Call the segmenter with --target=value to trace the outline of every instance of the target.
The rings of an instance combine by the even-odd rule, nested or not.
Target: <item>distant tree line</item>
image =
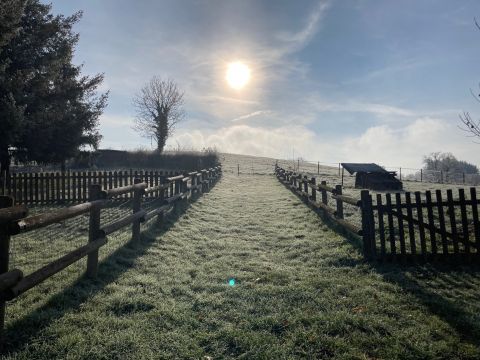
[[[18,160],[62,164],[67,159],[73,156],[84,146],[96,147],[101,137],[98,131],[99,117],[106,105],[108,93],[98,94],[97,90],[103,79],[103,75],[85,76],[81,74],[82,67],[72,64],[74,49],[80,36],[72,30],[73,26],[80,20],[82,13],[78,12],[68,17],[50,14],[51,5],[46,5],[37,0],[1,0],[0,5],[0,173],[8,171],[13,154]]]
[[[446,152],[434,152],[426,156],[425,156],[423,160],[424,166],[424,170],[432,170],[455,173],[478,174],[479,172],[478,167],[472,164],[465,161],[458,160],[453,154]]]

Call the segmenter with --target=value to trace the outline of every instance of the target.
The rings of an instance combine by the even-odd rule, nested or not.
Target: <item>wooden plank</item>
[[[39,174],[37,173],[34,174],[34,178],[35,196],[35,203],[39,204]]]
[[[142,222],[145,220],[144,218],[147,213],[145,210],[139,210],[139,211],[124,217],[112,223],[110,223],[101,228],[102,233],[106,236],[127,226],[128,225],[132,224],[136,221]]]
[[[16,297],[30,289],[64,269],[70,265],[93,252],[98,252],[98,249],[107,243],[106,238],[100,238],[93,242],[79,248],[56,260],[36,271],[26,276],[16,285],[8,290],[7,293],[2,294],[2,297],[10,300]]]
[[[72,202],[75,203],[77,202],[77,175],[76,177],[77,173],[74,171],[72,171],[71,176],[72,180],[71,184],[72,198]]]
[[[362,212],[362,231],[363,249],[363,253],[366,258],[371,258],[374,256],[372,242],[374,243],[375,236],[375,232],[372,231],[370,218],[373,214],[371,201],[371,197],[368,190],[361,190],[361,198],[362,204],[361,208]]]
[[[27,216],[28,212],[28,210],[25,204],[20,204],[22,205],[16,205],[3,208],[0,208],[0,225],[23,218],[23,217]]]
[[[87,172],[83,171],[82,174],[82,200],[83,202],[87,201],[88,197],[87,190],[87,181],[88,183],[87,176]]]
[[[66,201],[66,174],[67,173],[63,172],[61,174],[61,199],[62,203],[65,203]]]
[[[410,220],[408,222],[409,239],[410,247],[410,252],[412,255],[416,255],[416,244],[415,233],[414,222]],[[405,196],[407,207],[407,215],[409,219],[413,219],[413,212],[412,208],[411,193],[406,191]]]
[[[423,214],[422,206],[420,206],[421,202],[421,194],[418,190],[416,193],[415,191],[415,200],[416,204],[417,216],[419,223],[418,228],[419,226],[420,241],[421,249],[421,253],[424,259],[426,258],[427,252],[426,243],[425,232]]]
[[[386,209],[390,211],[387,212],[387,218],[389,229],[390,254],[395,255],[396,255],[396,244],[395,240],[394,223],[392,213],[391,211],[392,209],[391,194],[387,192],[386,197]]]
[[[89,244],[95,243],[100,238],[101,208],[100,206],[93,206],[90,208],[89,223],[89,233],[88,240]],[[87,262],[87,266],[86,275],[91,278],[96,278],[98,270],[98,246],[96,249],[88,253]],[[102,190],[100,185],[96,184],[92,184],[89,188],[89,199],[91,203],[99,201],[102,197]]]
[[[112,189],[107,190],[106,193],[108,198],[119,196],[139,190],[142,191],[147,187],[147,183],[137,183],[133,185],[129,185]]]
[[[321,192],[322,203],[326,205],[328,204],[327,192],[328,191],[324,189],[328,186],[326,186],[326,181],[322,181],[321,183],[322,187],[318,187]]]
[[[468,227],[468,223],[467,210],[465,200],[466,200],[465,195],[465,190],[461,188],[462,189],[458,189],[460,205],[461,218],[462,230],[462,236],[465,241],[463,245],[464,245],[464,249],[465,253],[470,254],[470,236]]]
[[[444,211],[442,203],[442,195],[441,190],[436,190],[437,209],[438,213],[439,224],[441,232],[442,250],[443,254],[446,255],[448,254],[448,246],[446,232],[446,227],[445,220]]]
[[[399,238],[400,246],[400,253],[403,257],[406,253],[405,239],[404,228],[403,219],[402,215],[397,217],[398,225]],[[402,209],[399,205],[401,204],[401,196],[400,192],[395,194],[396,201],[396,205],[397,211],[399,214],[403,214],[403,210]]]
[[[473,220],[474,230],[476,249],[476,253],[479,254],[480,252],[480,224],[479,217],[478,208],[476,200],[477,200],[476,188],[472,187],[471,189],[470,187],[470,195],[472,202],[472,216]]]
[[[23,197],[22,201],[24,204],[28,204],[28,179],[27,175],[29,174],[24,174],[23,179]]]
[[[51,198],[50,194],[51,190],[50,183],[50,178],[49,173],[45,173],[45,200],[47,204],[50,204],[51,202]]]
[[[139,177],[134,179],[134,187],[141,184],[145,186],[142,189],[136,188],[133,194],[132,209],[134,215],[141,212],[141,207],[143,191],[148,185]],[[141,219],[137,217],[132,223],[132,242],[138,242],[140,239],[140,227]],[[142,218],[145,214],[141,215]]]
[[[32,204],[33,202],[32,200],[34,195],[33,182],[33,175],[34,174],[30,173],[28,175],[28,185],[29,187],[28,192],[29,190],[28,200],[24,203],[27,204]]]
[[[17,234],[21,232],[25,232],[44,227],[51,224],[60,222],[70,218],[72,218],[90,211],[91,208],[96,207],[102,207],[105,203],[104,199],[97,201],[84,203],[65,208],[63,208],[53,211],[25,218],[22,219],[14,223],[9,226],[11,234]]]
[[[50,179],[51,189],[51,202],[52,204],[56,202],[55,189],[55,176],[54,172],[51,172],[49,175]]]
[[[23,272],[18,269],[13,269],[13,270],[0,274],[0,293],[1,293],[17,284],[23,277]]]
[[[435,231],[435,225],[433,213],[433,209],[432,196],[430,191],[426,191],[425,195],[426,197],[427,212],[429,228],[430,241],[432,254],[435,255],[438,253],[437,248],[436,236]]]
[[[448,189],[447,191],[448,213],[450,221],[450,225],[451,231],[453,238],[453,242],[454,254],[458,254],[459,253],[459,249],[458,238],[456,221],[455,208],[453,204],[453,193],[451,189]]]
[[[381,206],[377,209],[378,215],[379,230],[380,244],[380,255],[383,259],[384,258],[386,253],[386,240],[385,235],[384,216],[383,211]],[[376,195],[376,200],[377,204],[382,205],[382,197],[381,193]]]

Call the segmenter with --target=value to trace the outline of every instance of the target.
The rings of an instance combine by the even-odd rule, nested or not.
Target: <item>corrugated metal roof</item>
[[[357,172],[376,173],[388,173],[388,171],[378,165],[374,163],[341,163],[342,166],[352,175]]]

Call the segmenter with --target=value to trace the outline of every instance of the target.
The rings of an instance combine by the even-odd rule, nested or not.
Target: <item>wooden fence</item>
[[[452,262],[480,262],[480,225],[478,209],[480,202],[477,196],[476,188],[470,188],[468,199],[465,189],[459,189],[457,198],[451,190],[446,190],[446,199],[440,190],[436,190],[433,197],[432,191],[409,193],[411,192],[377,194],[373,197],[368,190],[361,191],[361,200],[345,195],[341,185],[330,187],[323,180],[319,185],[315,177],[309,178],[304,175],[276,167],[275,172],[280,181],[290,188],[308,203],[316,208],[321,209],[323,214],[356,236],[360,236],[363,242],[363,252],[366,258],[379,260],[420,261],[435,261],[442,260]],[[343,208],[344,202],[360,209],[361,219],[361,228],[344,219]],[[336,201],[336,208],[328,207],[327,194],[331,195]],[[321,194],[321,198],[317,199],[317,193]]]
[[[176,202],[188,199],[194,194],[200,194],[213,186],[221,174],[221,167],[216,167],[197,172],[165,178],[162,182],[152,186],[140,177],[133,179],[133,183],[125,186],[102,189],[102,185],[93,183],[89,185],[89,198],[87,202],[49,212],[27,217],[28,210],[25,205],[16,205],[14,199],[10,196],[0,196],[0,332],[3,332],[6,302],[15,298],[82,258],[87,257],[86,276],[93,278],[97,275],[99,249],[107,243],[107,236],[127,226],[132,225],[132,243],[138,242],[140,235],[140,223],[156,217],[161,218]],[[76,249],[52,262],[25,276],[20,269],[9,270],[9,249],[12,235],[27,232],[85,214],[89,213],[88,243]],[[106,225],[102,226],[100,222],[101,209],[106,206],[107,201],[127,195],[131,196],[132,214]],[[160,206],[148,212],[142,209],[142,198],[153,196],[158,198]],[[0,334],[0,347],[2,343],[2,334]]]
[[[361,204],[359,200],[350,197],[343,194],[342,185],[337,185],[333,187],[327,185],[326,181],[322,181],[318,184],[315,177],[309,178],[305,175],[285,170],[276,166],[275,172],[280,181],[298,195],[306,202],[316,208],[321,210],[324,215],[351,233],[358,236],[362,236],[362,229],[350,222],[344,220],[344,203],[346,203],[359,208]],[[336,202],[336,208],[328,206],[328,196],[331,196]]]
[[[155,171],[121,170],[119,171],[87,171],[82,172],[78,171],[56,172],[22,173],[13,173],[1,180],[0,187],[0,194],[14,197],[17,204],[22,204],[31,205],[35,204],[42,205],[58,203],[75,203],[84,202],[89,199],[89,189],[91,184],[99,184],[105,189],[112,189],[118,187],[133,185],[134,179],[139,178],[151,187],[156,186],[161,183],[168,177],[179,175],[179,171]]]

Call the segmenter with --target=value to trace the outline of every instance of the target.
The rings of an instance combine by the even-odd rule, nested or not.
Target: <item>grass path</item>
[[[327,227],[316,214],[271,176],[225,175],[214,188],[161,228],[153,228],[146,232],[140,246],[121,248],[101,265],[99,279],[94,281],[81,279],[64,291],[56,292],[46,303],[34,310],[25,309],[25,315],[9,325],[7,336],[16,339],[9,344],[10,356],[20,359],[82,358],[87,359],[123,358],[208,359],[239,358],[283,359],[292,358],[388,359],[428,358],[443,359],[479,357],[479,329],[480,279],[475,271],[423,268],[376,267],[363,261],[358,251],[350,242]],[[237,280],[234,287],[227,285],[230,278]],[[40,296],[33,290],[30,296]]]

